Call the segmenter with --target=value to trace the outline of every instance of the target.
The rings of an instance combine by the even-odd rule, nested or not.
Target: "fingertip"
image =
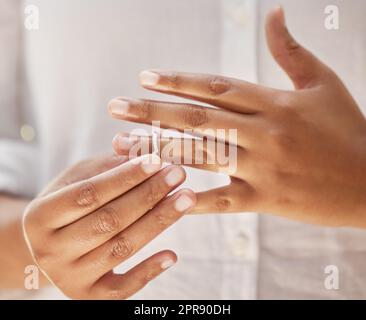
[[[120,98],[115,98],[109,101],[108,106],[108,111],[111,116],[115,118],[128,115],[130,106],[129,107],[129,103],[126,99],[119,97]]]
[[[113,108],[112,106],[115,102],[116,98],[114,98],[110,100],[107,105],[107,109],[109,113],[109,114],[113,116],[113,110],[112,112]]]
[[[277,5],[268,12],[266,20],[266,28],[267,32],[276,31],[277,31],[284,28],[286,24],[285,19],[285,14],[282,5]]]
[[[136,159],[137,162],[140,163],[141,167],[146,174],[151,174],[156,172],[160,170],[162,166],[162,161],[160,157],[158,155],[154,154],[145,154],[147,155],[143,155]]]
[[[156,86],[159,82],[160,78],[160,75],[157,73],[151,70],[145,70],[139,73],[139,80],[142,86],[147,87],[152,87]]]
[[[183,167],[176,165],[170,165],[165,169],[169,171],[168,172],[165,177],[165,182],[166,182],[168,186],[173,187],[183,183],[186,179],[186,173]]]
[[[137,141],[133,137],[126,133],[118,133],[113,137],[112,142],[112,146],[116,154],[121,155],[125,155],[130,151]]]
[[[284,10],[282,5],[278,5],[276,6],[272,9],[272,10],[274,14],[275,15],[276,15],[279,20],[280,18],[280,21],[284,22],[285,20]]]
[[[187,176],[186,169],[185,171],[184,167],[180,166],[178,167],[182,170],[183,178],[183,182],[186,180]]]
[[[188,188],[184,188],[183,190],[182,188],[182,192],[183,192],[193,199],[195,203],[197,202],[197,198],[196,194],[193,190]]]
[[[176,253],[173,250],[167,249],[160,252],[161,256],[162,254],[163,259],[171,259],[175,261],[176,263],[178,259],[178,258]]]
[[[177,257],[176,253],[170,250],[162,251],[163,257],[161,261],[160,266],[162,270],[166,270],[170,268],[177,263],[178,258]]]
[[[179,212],[185,213],[192,209],[196,204],[197,202],[197,198],[195,193],[190,189],[183,189],[178,192],[177,193],[177,197],[175,200],[174,208]]]
[[[117,136],[116,134],[112,140],[112,147],[116,155],[120,155],[122,154],[122,150],[119,148],[119,144],[120,136],[118,133]]]

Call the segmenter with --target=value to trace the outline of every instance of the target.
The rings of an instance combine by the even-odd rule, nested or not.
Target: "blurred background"
[[[173,100],[168,97],[145,91],[139,85],[137,76],[141,70],[154,68],[226,75],[277,88],[292,89],[290,82],[270,56],[264,39],[264,23],[266,12],[279,2],[272,0],[157,0],[153,1],[143,0],[0,0],[0,191],[32,200],[48,181],[65,168],[86,157],[112,152],[111,141],[116,132],[132,130],[136,125],[111,119],[107,111],[108,101],[117,96],[125,96]],[[364,272],[365,258],[365,233],[353,230],[337,230],[303,225],[278,218],[247,213],[241,215],[186,217],[149,245],[123,267],[122,271],[154,251],[168,247],[176,250],[180,257],[178,265],[136,296],[136,298],[184,298],[227,299],[335,297],[366,297]],[[340,25],[339,30],[327,30],[324,25],[327,0],[285,0],[280,2],[284,6],[289,26],[296,38],[333,68],[345,82],[361,107],[366,111],[365,81],[366,77],[365,0],[335,0],[330,3],[339,7]],[[228,177],[189,169],[186,185],[198,191],[226,184]],[[339,264],[349,285],[338,291],[329,292],[323,287],[324,267],[330,264]],[[5,291],[5,296],[18,295],[27,298],[62,298],[53,288],[34,292]],[[27,29],[27,20],[38,15],[38,29]],[[12,217],[2,215],[0,219],[1,224]]]

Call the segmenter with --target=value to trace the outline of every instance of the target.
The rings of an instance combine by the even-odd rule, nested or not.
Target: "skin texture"
[[[46,187],[42,193],[27,206],[24,216],[23,227],[26,240],[33,258],[46,277],[66,295],[74,299],[124,299],[131,296],[176,262],[177,258],[174,252],[166,250],[155,254],[123,274],[115,274],[112,269],[125,261],[190,210],[196,202],[195,194],[190,189],[183,189],[166,196],[185,180],[185,172],[181,167],[173,165],[161,169],[161,161],[158,156],[148,155],[130,161],[125,157],[104,156],[84,161],[64,172]]]
[[[292,80],[295,90],[287,91],[273,89],[235,79],[218,76],[155,70],[142,72],[140,76],[141,84],[147,89],[211,104],[215,109],[192,104],[142,100],[119,97],[111,101],[109,107],[111,115],[117,119],[150,124],[154,120],[160,120],[162,127],[183,130],[190,127],[198,137],[205,128],[228,129],[234,128],[238,130],[237,171],[231,175],[231,185],[197,194],[198,200],[194,213],[221,212],[240,212],[247,211],[266,212],[309,223],[331,226],[341,226],[366,227],[366,120],[353,98],[335,73],[294,40],[287,30],[282,8],[276,8],[267,15],[266,30],[268,46],[274,58]],[[129,134],[119,133],[112,143],[117,154],[130,154],[124,140]],[[222,169],[217,165],[196,165],[192,166],[211,171]],[[233,142],[227,141],[218,141],[227,145]],[[140,137],[133,137],[131,141],[136,142]]]

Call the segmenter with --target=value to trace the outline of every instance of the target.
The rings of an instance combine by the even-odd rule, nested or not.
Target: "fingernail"
[[[130,138],[126,137],[117,136],[116,138],[117,148],[120,150],[130,150],[133,145],[134,145],[134,140],[133,142]]]
[[[183,212],[189,209],[194,206],[194,202],[193,201],[190,197],[185,194],[183,194],[179,196],[179,198],[175,201],[175,205],[174,206],[177,211],[182,212]]]
[[[184,170],[179,167],[175,167],[170,171],[169,171],[165,177],[165,182],[166,182],[168,186],[174,186],[176,185],[184,179]]]
[[[281,5],[277,5],[279,6],[276,6],[274,10],[276,10],[279,14],[280,22],[283,26],[284,25],[286,24],[284,11],[282,6]]]
[[[175,264],[175,261],[171,259],[168,259],[166,260],[161,263],[161,267],[163,270],[167,269],[171,267]]]
[[[144,71],[142,72],[141,72],[139,77],[140,79],[141,84],[147,86],[154,86],[158,84],[160,77],[158,74],[150,71]]]
[[[143,171],[147,174],[150,174],[158,171],[161,167],[161,160],[157,155],[153,154],[151,155],[143,156],[141,160],[141,167]]]
[[[114,100],[110,105],[110,112],[117,115],[125,115],[129,114],[129,111],[130,107],[128,102],[124,100]]]

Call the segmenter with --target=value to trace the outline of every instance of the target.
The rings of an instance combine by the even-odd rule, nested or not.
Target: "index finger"
[[[264,111],[272,106],[274,97],[279,91],[274,89],[265,87],[240,80],[221,76],[213,75],[186,73],[171,71],[150,70],[141,72],[140,77],[140,81],[143,87],[156,91],[196,100],[226,109],[242,113],[253,114]]]
[[[161,159],[156,155],[147,155],[131,160],[117,167],[85,180],[70,185],[39,200],[37,208],[37,222],[48,226],[52,229],[63,227],[83,217],[123,194],[142,182],[160,170],[161,166]]]

